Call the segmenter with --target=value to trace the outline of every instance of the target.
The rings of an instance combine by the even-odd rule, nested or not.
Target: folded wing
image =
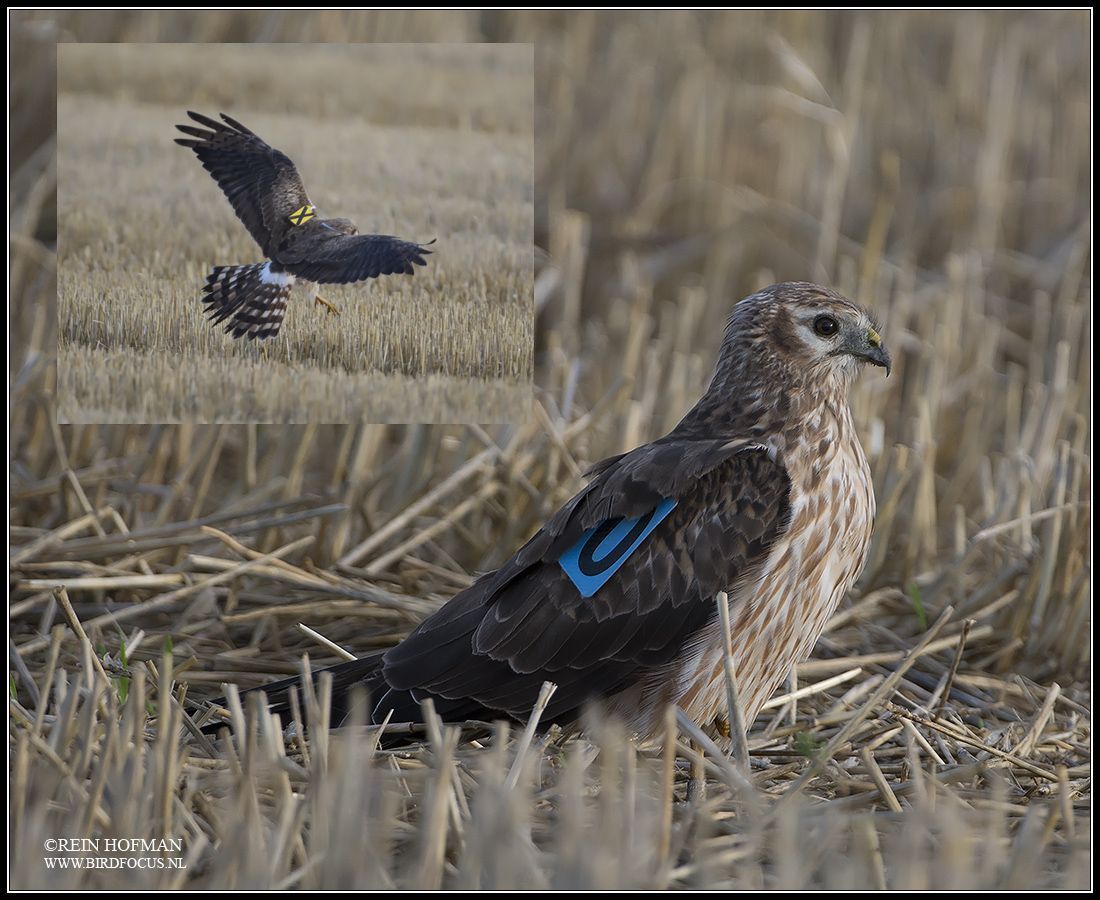
[[[719,441],[671,441],[650,444],[611,462],[503,566],[451,600],[383,658],[382,676],[389,690],[378,699],[373,716],[415,714],[416,702],[430,696],[445,717],[482,716],[488,711],[523,717],[530,711],[543,680],[559,685],[546,714],[549,719],[573,715],[590,696],[607,696],[635,681],[641,674],[673,662],[690,647],[691,640],[715,615],[715,593],[732,589],[757,568],[788,523],[790,483],[786,471],[763,450]],[[613,574],[590,596],[583,596],[561,560],[595,529],[625,528],[623,540],[596,549],[602,555],[632,547],[627,533],[637,519],[637,534],[663,504],[664,513],[640,543],[615,562]]]

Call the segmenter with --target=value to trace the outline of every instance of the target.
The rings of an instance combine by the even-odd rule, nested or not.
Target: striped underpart
[[[216,325],[228,319],[225,331],[235,338],[247,336],[249,340],[270,338],[277,335],[283,320],[289,295],[295,280],[293,275],[283,272],[271,272],[269,261],[257,264],[215,267],[207,277],[203,301],[209,320]]]

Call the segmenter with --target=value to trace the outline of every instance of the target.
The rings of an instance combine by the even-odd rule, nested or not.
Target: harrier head
[[[748,352],[753,358],[751,368],[769,370],[778,376],[781,370],[798,376],[799,380],[847,384],[854,378],[863,363],[885,368],[888,376],[892,362],[875,322],[866,310],[834,291],[811,283],[787,282],[766,288],[738,303],[730,320],[726,349],[733,352]]]
[[[332,231],[348,235],[354,235],[358,234],[358,228],[351,220],[338,218],[326,219],[321,222],[322,226]]]

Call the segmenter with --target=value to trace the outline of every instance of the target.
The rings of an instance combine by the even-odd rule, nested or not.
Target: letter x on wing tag
[[[294,212],[288,217],[291,223],[296,226],[303,225],[315,216],[315,208],[310,205],[305,205]]]
[[[613,519],[586,531],[576,543],[563,553],[559,560],[559,565],[584,597],[590,597],[605,584],[678,503],[677,499],[665,499],[653,510],[639,517],[624,519]]]

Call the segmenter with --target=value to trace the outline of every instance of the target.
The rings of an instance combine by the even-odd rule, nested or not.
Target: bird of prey
[[[713,734],[725,733],[724,641],[714,598],[724,590],[729,596],[732,658],[746,728],[795,663],[808,655],[833,611],[864,566],[876,511],[871,476],[848,406],[847,393],[863,363],[890,369],[891,358],[869,313],[830,289],[807,283],[785,283],[766,288],[735,304],[709,388],[670,434],[594,465],[588,483],[497,570],[484,575],[419,624],[404,640],[383,653],[335,666],[332,671],[337,719],[354,684],[369,688],[371,721],[413,722],[427,697],[444,720],[526,718],[546,680],[557,684],[542,721],[575,722],[587,701],[598,699],[642,739],[659,734],[666,704],[675,704]],[[295,678],[261,688],[275,699]]]
[[[229,320],[224,330],[235,338],[263,339],[277,336],[284,316],[288,297],[294,283],[351,283],[387,274],[413,274],[415,265],[426,265],[427,246],[386,235],[361,235],[351,220],[322,218],[309,198],[293,161],[241,124],[223,113],[222,123],[190,110],[187,116],[204,127],[176,125],[188,138],[176,138],[176,143],[192,149],[204,167],[216,181],[267,258],[262,263],[213,267],[204,286],[205,311],[214,324]],[[315,302],[337,313],[336,308],[313,290]]]

